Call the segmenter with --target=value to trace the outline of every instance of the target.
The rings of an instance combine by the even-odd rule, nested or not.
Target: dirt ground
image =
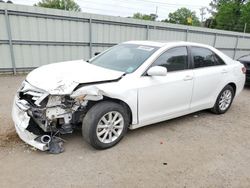
[[[237,97],[229,111],[223,115],[214,115],[207,111],[200,112],[172,120],[152,125],[129,132],[121,142],[116,146],[110,149],[102,151],[95,150],[85,143],[82,139],[80,132],[63,137],[68,141],[64,144],[65,152],[58,155],[53,155],[35,150],[22,142],[15,134],[11,117],[11,108],[14,95],[24,76],[0,76],[0,174],[0,187],[87,187],[171,187],[216,187],[220,188],[227,187],[250,187],[250,87],[246,87],[242,93]]]

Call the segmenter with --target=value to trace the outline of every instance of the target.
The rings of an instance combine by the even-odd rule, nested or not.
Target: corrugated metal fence
[[[131,40],[166,40],[170,41],[177,40],[197,42],[208,44],[214,46],[233,58],[236,58],[245,54],[250,53],[250,35],[248,34],[209,29],[158,22],[146,21],[117,17],[73,12],[27,6],[15,5],[4,3],[0,3],[0,72],[9,72],[26,71],[45,64],[62,61],[78,59],[88,59],[96,52],[102,51],[109,47],[121,42]]]

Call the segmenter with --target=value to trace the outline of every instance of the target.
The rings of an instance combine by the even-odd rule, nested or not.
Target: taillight
[[[242,70],[243,74],[246,74],[246,67],[242,67]]]

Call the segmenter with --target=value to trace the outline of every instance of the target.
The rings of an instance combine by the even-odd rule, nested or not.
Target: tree
[[[239,25],[244,25],[244,28],[246,23],[246,32],[250,33],[250,1],[248,2],[242,7],[241,12],[241,16],[239,20]]]
[[[216,24],[216,28],[218,29],[231,30],[237,30],[239,26],[238,23],[239,23],[240,15],[241,14],[240,11],[241,8],[240,5],[232,1],[231,2],[223,3],[218,9],[218,11],[215,16]]]
[[[211,20],[213,20],[213,24],[210,24],[209,27],[219,29],[234,31],[243,31],[244,27],[244,23],[247,22],[248,15],[250,15],[249,9],[246,8],[247,5],[246,0],[213,0],[210,4],[211,8],[210,11],[212,15]],[[243,14],[244,11],[245,18],[244,19],[242,18]]]
[[[150,15],[139,13],[134,13],[132,18],[145,20],[154,21],[156,20],[158,16],[155,14],[148,14]]]
[[[213,15],[211,16],[215,16],[220,6],[230,1],[231,0],[212,0],[209,5],[210,5],[211,8],[207,10],[209,10],[209,12]]]
[[[199,26],[200,24],[200,22],[197,16],[196,17],[196,13],[186,8],[182,8],[178,9],[174,12],[173,13],[169,13],[168,17],[170,18],[162,21],[178,24],[188,25]]]
[[[78,12],[82,10],[81,9],[79,5],[73,0],[42,0],[36,4],[34,5],[36,6],[48,8],[61,9],[63,10],[76,11]]]
[[[8,3],[13,4],[13,2],[9,0],[5,2]],[[0,3],[4,3],[4,1],[2,0],[0,0]]]

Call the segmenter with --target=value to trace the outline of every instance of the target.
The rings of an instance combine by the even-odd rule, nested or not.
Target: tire
[[[94,105],[87,113],[83,119],[82,128],[82,134],[84,139],[92,146],[97,149],[106,149],[111,147],[117,144],[123,137],[127,131],[128,126],[129,122],[129,117],[126,111],[123,106],[114,102],[104,101]]]
[[[224,114],[230,107],[233,101],[235,93],[234,88],[233,90],[232,86],[228,85],[224,87],[218,96],[216,102],[214,106],[211,110],[213,113],[218,114]],[[224,97],[227,96],[229,97],[226,97],[227,99],[224,98],[225,104],[224,102],[224,107],[222,103],[223,103],[223,97]]]

